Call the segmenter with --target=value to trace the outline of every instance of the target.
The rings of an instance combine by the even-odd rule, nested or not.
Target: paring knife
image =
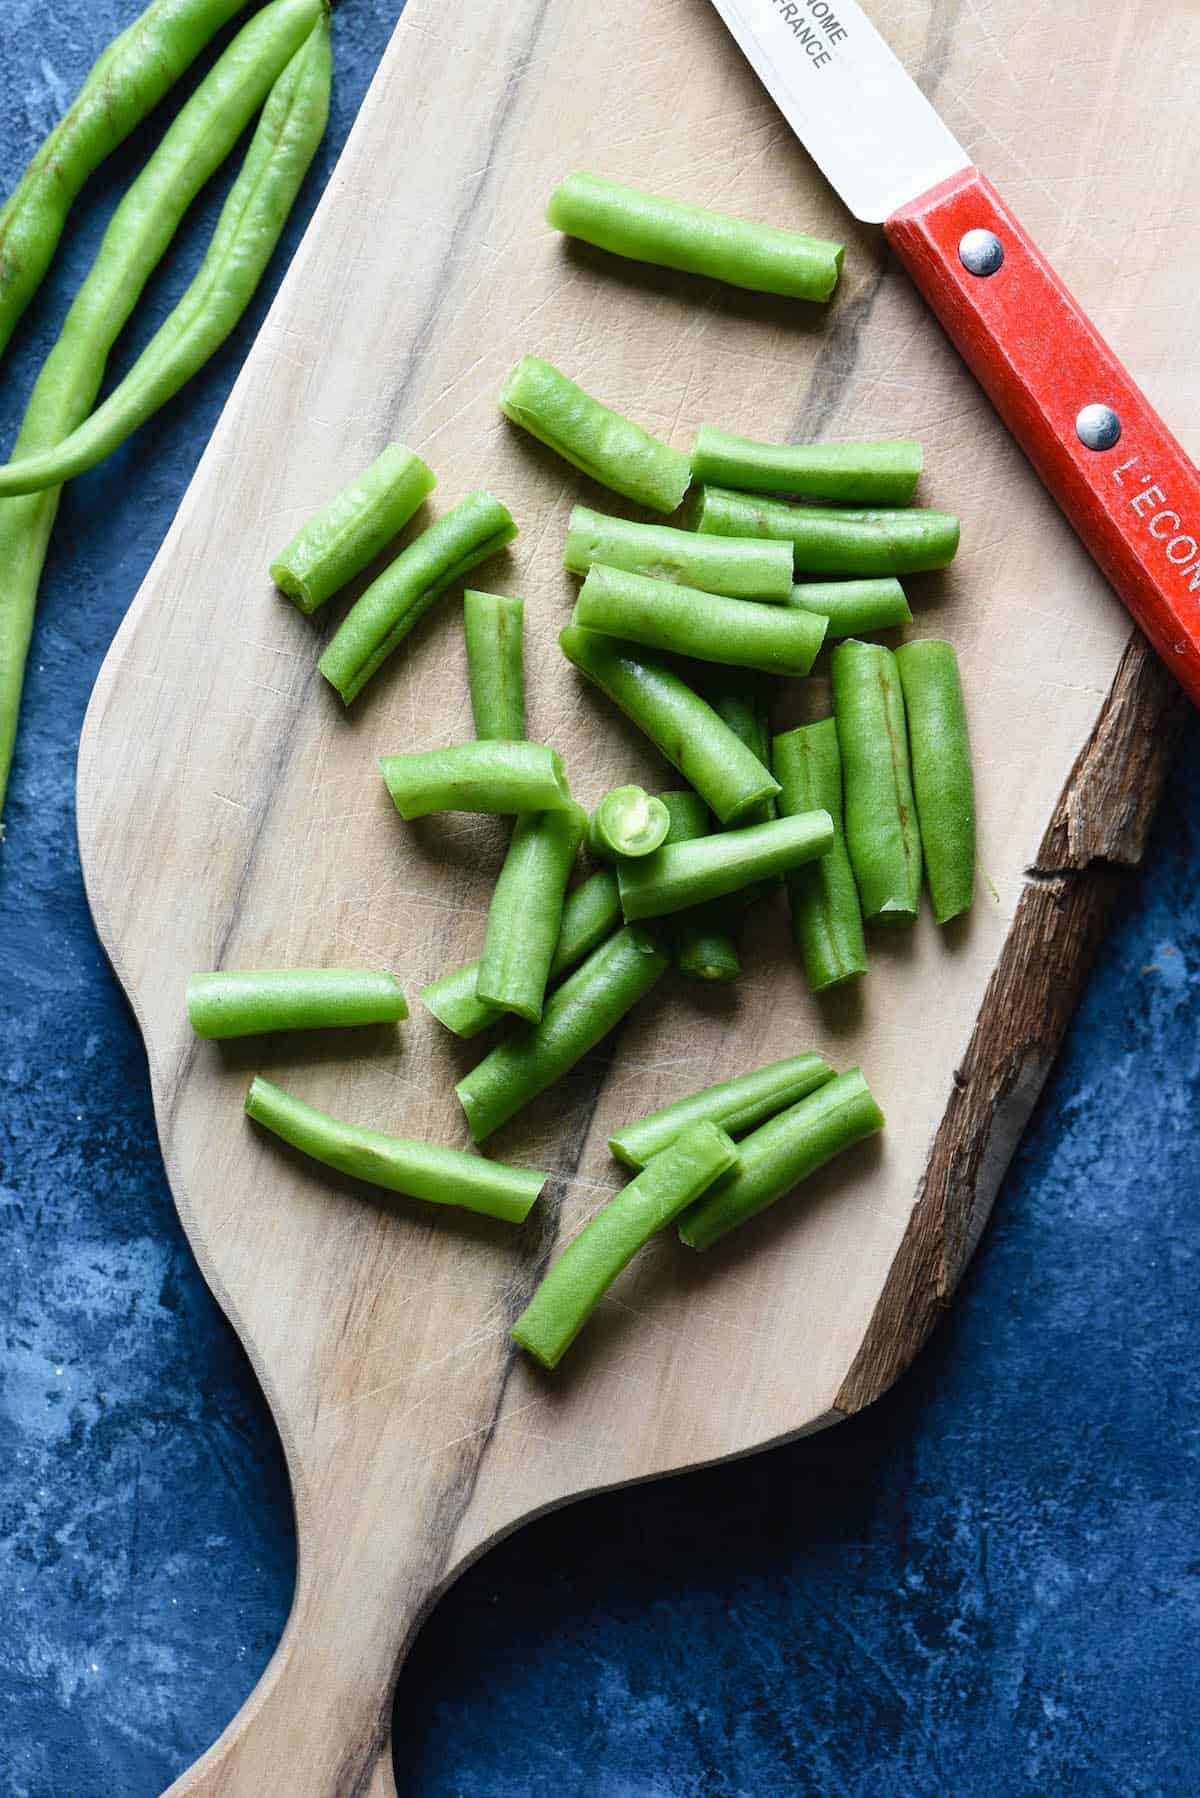
[[[1200,473],[985,177],[978,171],[854,0],[713,0],[713,4],[785,118],[856,218],[879,224],[909,274],[1109,581],[1194,702],[1200,703]]]

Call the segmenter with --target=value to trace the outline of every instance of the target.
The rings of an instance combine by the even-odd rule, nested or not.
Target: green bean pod
[[[789,603],[824,617],[826,621],[826,641],[855,637],[911,623],[912,614],[900,582],[893,577],[796,584],[792,587]]]
[[[379,759],[384,778],[400,816],[409,821],[437,811],[453,810],[496,815],[574,809],[560,753],[540,744],[483,739],[429,751],[413,751]]]
[[[804,676],[810,671],[825,635],[825,621],[805,609],[706,594],[686,586],[594,564],[583,583],[572,618],[573,625],[602,635],[701,660],[777,674]]]
[[[608,1139],[609,1150],[620,1162],[639,1169],[671,1145],[683,1130],[701,1121],[710,1121],[736,1137],[750,1131],[766,1119],[791,1106],[835,1077],[833,1068],[819,1055],[807,1053],[784,1059],[685,1096],[629,1124]]]
[[[636,785],[625,785],[610,790],[597,805],[588,823],[587,842],[589,853],[601,861],[622,857],[639,857],[657,850],[667,837],[671,822],[670,812],[662,800]]]
[[[835,721],[830,718],[776,736],[773,748],[773,767],[781,783],[780,808],[786,814],[804,813],[818,807],[830,813],[835,833],[830,849],[819,860],[788,874],[787,885],[793,933],[811,991],[820,992],[867,973],[866,948],[858,893],[845,842],[841,766]]]
[[[847,506],[886,507],[906,506],[911,502],[921,472],[923,456],[921,443],[907,439],[797,445],[778,445],[745,438],[703,425],[696,434],[691,459],[694,480],[740,490],[777,494],[791,494]]]
[[[666,845],[651,856],[618,865],[618,880],[623,912],[628,923],[647,920],[725,896],[750,885],[786,872],[827,852],[834,837],[829,813],[818,810],[796,816],[778,818],[769,822]]]
[[[414,452],[397,443],[390,443],[369,467],[350,481],[323,509],[309,519],[269,566],[273,583],[306,614],[312,614],[370,563],[397,536],[437,485],[434,473]]]
[[[526,737],[523,637],[524,601],[517,597],[467,589],[464,593],[464,628],[470,695],[477,736],[482,739],[520,740]]]
[[[771,766],[771,739],[769,723],[769,705],[763,682],[754,675],[728,670],[721,673],[707,687],[706,696],[721,718],[764,765]],[[766,798],[743,821],[748,824],[766,822],[777,815],[777,804],[775,798]]]
[[[908,642],[895,653],[905,702],[914,788],[926,876],[936,921],[942,925],[971,908],[975,882],[976,826],[974,782],[961,682],[955,650],[949,642],[931,639]]]
[[[348,705],[440,596],[516,536],[518,530],[508,510],[490,494],[476,490],[422,532],[366,589],[340,624],[319,661],[320,671]]]
[[[865,922],[904,925],[914,922],[920,905],[922,854],[912,786],[902,689],[893,653],[883,646],[851,640],[836,646],[830,661],[837,739],[843,774],[845,837]]]
[[[559,937],[549,971],[549,982],[554,982],[614,932],[623,923],[615,872],[607,868],[598,870],[565,898]],[[449,971],[426,986],[419,995],[422,1002],[443,1025],[462,1038],[471,1039],[497,1020],[501,1014],[477,998],[478,960]]]
[[[786,603],[791,598],[793,563],[789,545],[757,538],[738,539],[703,535],[665,525],[636,522],[608,516],[576,504],[570,515],[563,562],[568,571],[585,576],[594,562],[729,597]]]
[[[958,548],[960,527],[957,516],[918,508],[853,510],[787,503],[712,486],[698,488],[689,522],[702,533],[741,537],[751,536],[792,542],[796,572],[853,577],[893,576],[941,568],[951,563]]]
[[[561,927],[566,889],[574,859],[586,829],[586,814],[574,804],[569,810],[525,813],[517,818],[509,848],[489,909],[485,944],[477,979],[477,999],[494,1011],[508,1012],[533,1023],[542,1016],[545,992]]]
[[[570,625],[560,635],[559,642],[565,656],[627,715],[706,801],[722,823],[734,823],[779,789],[768,769],[739,740],[706,701],[683,681],[667,662],[649,652]]]
[[[692,479],[688,458],[594,398],[549,363],[534,356],[524,356],[512,371],[500,395],[500,406],[505,416],[594,480],[638,503],[667,514],[677,509]]]
[[[556,1367],[610,1286],[652,1236],[672,1222],[737,1163],[737,1148],[729,1136],[713,1122],[699,1122],[688,1127],[585,1225],[546,1273],[512,1330],[512,1339],[545,1367]]]
[[[382,1188],[437,1205],[454,1206],[512,1223],[524,1222],[549,1176],[534,1169],[509,1166],[459,1150],[361,1128],[333,1118],[258,1076],[253,1080],[244,1105],[249,1118],[323,1165]]]
[[[671,918],[669,926],[675,968],[684,976],[710,984],[723,984],[737,978],[742,971],[737,945],[730,931],[729,907],[718,902],[678,912]],[[686,790],[663,793],[659,796],[669,812],[670,824],[665,843],[670,844],[704,837],[712,833],[712,819],[707,806],[696,792]]]
[[[404,993],[397,980],[390,974],[365,970],[290,968],[286,969],[217,971],[194,974],[188,981],[186,1000],[190,1023],[196,1035],[209,1041],[282,1031],[359,1026],[403,1020],[409,1015]]]
[[[103,51],[68,110],[45,138],[0,212],[0,356],[51,262],[71,206],[87,179],[151,112],[221,28],[245,6],[246,0],[155,0]]]
[[[841,271],[844,246],[651,194],[582,170],[568,175],[552,195],[546,211],[547,222],[560,231],[617,255],[683,272],[698,274],[744,289],[821,303],[830,299]]]
[[[474,1141],[482,1141],[577,1064],[660,979],[670,959],[653,933],[626,927],[604,942],[550,995],[539,1024],[521,1027],[496,1047],[455,1086]]]
[[[680,1239],[691,1248],[701,1251],[784,1196],[838,1154],[883,1129],[885,1119],[857,1067],[826,1082],[797,1103],[774,1116],[738,1143],[738,1164],[685,1213],[678,1227]]]

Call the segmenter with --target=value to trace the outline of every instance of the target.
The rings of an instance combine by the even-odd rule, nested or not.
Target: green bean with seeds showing
[[[845,837],[865,922],[906,925],[915,921],[920,903],[922,854],[912,786],[904,702],[893,652],[880,645],[849,640],[835,647],[830,662],[837,739],[843,774]]]
[[[435,487],[436,477],[424,461],[404,446],[392,442],[369,467],[347,484],[324,508],[307,521],[270,566],[271,581],[306,614],[312,614],[360,572],[400,533]]]
[[[710,1121],[691,1124],[585,1225],[552,1265],[512,1329],[513,1340],[547,1368],[555,1368],[613,1282],[651,1237],[675,1220],[737,1162],[737,1148],[726,1132]]]
[[[403,990],[393,975],[366,970],[290,968],[284,969],[215,971],[195,974],[188,981],[186,999],[189,1018],[196,1035],[209,1041],[275,1032],[336,1027],[352,1027],[400,1021],[409,1016]]]
[[[610,637],[691,658],[775,674],[803,676],[810,671],[824,638],[825,621],[804,609],[706,594],[689,587],[595,564],[587,574],[573,613],[572,625]]]
[[[492,1010],[512,1013],[534,1023],[542,1016],[545,992],[561,926],[566,888],[573,862],[588,823],[582,809],[573,805],[569,810],[525,813],[518,818],[489,910],[486,937],[477,977],[477,999]]]
[[[835,721],[827,719],[781,734],[774,739],[772,765],[781,784],[779,804],[783,814],[804,813],[818,806],[830,814],[835,832],[831,848],[818,860],[787,875],[787,886],[794,938],[811,991],[821,992],[867,973],[866,948],[858,893],[845,842],[841,766]]]
[[[505,416],[594,480],[638,503],[667,514],[677,509],[692,479],[688,458],[594,398],[549,363],[534,356],[524,356],[511,373],[501,393],[500,406]]]
[[[415,751],[379,758],[384,778],[400,816],[409,821],[437,811],[462,811],[497,815],[573,809],[561,755],[544,745],[484,739],[427,751]]]
[[[669,928],[675,968],[686,977],[710,984],[724,984],[739,977],[741,966],[737,945],[730,931],[729,907],[720,903],[710,903],[676,913],[670,920]],[[696,792],[685,790],[664,793],[659,796],[669,812],[670,826],[665,842],[670,844],[692,840],[712,834],[713,821],[707,806]]]
[[[971,909],[975,884],[976,828],[974,784],[962,688],[955,651],[950,643],[932,639],[907,642],[895,655],[905,701],[914,791],[927,881],[936,921],[943,924]]]
[[[546,209],[547,222],[565,233],[620,256],[710,278],[744,289],[822,303],[832,296],[841,270],[844,246],[648,193],[583,170],[568,175],[554,192]]]
[[[666,525],[641,523],[608,516],[577,504],[571,512],[562,563],[571,572],[585,576],[594,562],[663,580],[675,581],[708,592],[735,598],[787,602],[791,596],[794,564],[789,544],[762,539],[707,536]]]
[[[854,579],[796,584],[791,589],[789,603],[826,618],[826,641],[855,637],[911,623],[912,614],[900,582],[892,576],[873,579]]]
[[[888,507],[906,506],[911,502],[921,472],[923,456],[921,443],[907,439],[797,445],[780,445],[756,441],[704,426],[697,432],[690,460],[695,481],[754,492],[797,495],[847,506]]]
[[[959,544],[959,519],[954,515],[918,508],[853,510],[811,505],[796,505],[713,486],[697,488],[689,523],[702,533],[740,537],[753,536],[792,543],[797,573],[859,577],[893,576],[942,568],[952,561]]]
[[[587,842],[589,853],[600,860],[647,855],[662,845],[668,834],[671,822],[670,812],[661,799],[648,794],[638,785],[624,785],[610,790],[597,805],[588,823]]]
[[[570,625],[560,635],[559,642],[565,656],[633,721],[706,801],[722,823],[734,823],[779,789],[769,769],[744,745],[703,698],[687,685],[669,664],[652,652]]]
[[[788,1109],[775,1115],[738,1143],[738,1164],[685,1213],[677,1229],[682,1242],[700,1251],[779,1200],[834,1157],[883,1129],[885,1119],[858,1068],[829,1080]]]
[[[534,1169],[509,1166],[460,1150],[391,1135],[345,1123],[322,1112],[259,1076],[254,1079],[244,1105],[249,1118],[319,1163],[376,1186],[436,1205],[454,1206],[511,1223],[523,1223],[549,1176]]]
[[[526,736],[523,639],[524,601],[520,598],[467,589],[464,595],[464,626],[470,696],[477,736],[483,739],[520,740]]]
[[[482,562],[512,541],[518,531],[509,511],[488,492],[475,491],[434,522],[395,559],[363,593],[341,623],[318,662],[322,673],[348,706],[391,653],[397,648],[439,597]]]
[[[640,1168],[673,1143],[682,1130],[704,1120],[718,1125],[736,1138],[835,1078],[833,1068],[819,1055],[808,1053],[790,1057],[697,1091],[627,1125],[607,1140],[611,1154],[629,1167]]]

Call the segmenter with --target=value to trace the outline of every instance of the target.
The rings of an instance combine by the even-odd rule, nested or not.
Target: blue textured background
[[[859,1798],[1020,1794],[1193,1794],[1200,1790],[1197,1253],[1200,907],[1195,890],[1200,735],[1193,728],[1170,786],[1144,876],[1135,884],[957,1306],[912,1375],[874,1410],[833,1433],[738,1465],[579,1505],[522,1531],[463,1578],[423,1631],[396,1700],[397,1778],[404,1798],[761,1798],[785,1792]],[[274,1431],[239,1348],[200,1280],[175,1219],[154,1138],[140,1040],[90,929],[76,855],[72,796],[76,739],[95,671],[173,513],[267,304],[266,292],[212,367],[117,456],[67,490],[45,582],[0,866],[0,1013],[3,1023],[0,1201],[0,1790],[14,1798],[152,1798],[210,1742],[253,1684],[285,1620],[293,1574],[290,1504]],[[7,0],[0,17],[0,189],[13,179],[132,3],[116,0]],[[0,379],[0,442],[9,443],[29,384],[115,201],[155,137],[142,132],[93,184]],[[336,21],[336,100],[329,140],[301,209],[305,219],[347,131],[398,9],[387,0],[347,0]],[[202,251],[221,194],[199,204],[117,360],[120,368],[177,297]],[[297,217],[272,272],[277,280],[304,221]]]

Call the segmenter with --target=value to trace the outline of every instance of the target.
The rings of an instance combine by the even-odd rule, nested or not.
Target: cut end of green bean
[[[436,475],[421,458],[401,444],[389,444],[373,463],[349,483],[301,529],[270,566],[272,582],[306,614],[313,613],[360,572],[398,535],[436,486]]]
[[[670,812],[660,798],[648,794],[639,785],[626,785],[613,789],[603,797],[589,820],[587,837],[588,849],[592,855],[605,860],[621,857],[637,858],[651,853],[665,841],[671,824]]]
[[[420,1001],[443,1026],[462,1039],[471,1039],[498,1021],[504,1013],[479,999],[477,991],[478,960],[449,971],[424,987],[419,994]]]
[[[511,815],[526,812],[568,810],[573,807],[561,754],[547,747],[526,742],[479,740],[429,751],[417,751],[379,758],[384,780],[400,815],[408,822],[437,811],[455,810],[496,815]]]
[[[195,974],[188,981],[186,999],[189,1018],[196,1035],[206,1040],[221,1040],[281,1031],[369,1025],[402,1021],[409,1016],[403,989],[393,975],[365,970],[295,968],[289,969],[215,971]]]
[[[673,934],[675,967],[681,975],[708,985],[726,984],[740,978],[741,963],[737,947],[718,918],[710,926],[698,919],[689,919],[686,923],[680,922]]]

